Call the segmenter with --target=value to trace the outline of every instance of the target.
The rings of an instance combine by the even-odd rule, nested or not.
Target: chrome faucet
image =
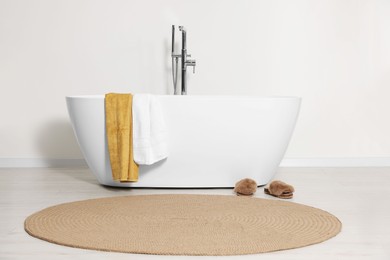
[[[172,70],[174,90],[174,95],[178,95],[177,83],[178,71],[178,59],[181,58],[181,95],[187,95],[186,73],[188,65],[193,67],[193,73],[195,73],[196,60],[191,60],[186,58],[191,57],[191,55],[187,53],[186,42],[186,31],[184,27],[179,25],[179,29],[182,33],[182,43],[181,54],[175,54],[174,46],[175,42],[175,25],[172,25],[172,51],[171,55],[172,59]]]

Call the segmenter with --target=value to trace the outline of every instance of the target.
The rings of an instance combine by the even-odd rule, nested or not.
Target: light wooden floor
[[[295,186],[296,192],[292,201],[320,208],[337,216],[343,223],[342,232],[337,236],[323,243],[302,248],[256,255],[224,257],[226,259],[328,259],[390,259],[390,202],[388,197],[390,193],[390,168],[281,168],[275,177]],[[169,190],[147,189],[128,189],[108,188],[99,185],[87,168],[59,169],[33,168],[31,169],[0,169],[0,259],[142,259],[190,259],[194,258],[211,259],[216,257],[181,257],[125,254],[121,253],[112,253],[72,248],[49,243],[32,237],[25,233],[23,226],[24,219],[31,214],[46,207],[61,203],[92,198],[106,197],[124,195],[176,193],[221,194],[233,194],[231,189],[201,190]],[[260,187],[256,196],[273,199],[264,194]]]

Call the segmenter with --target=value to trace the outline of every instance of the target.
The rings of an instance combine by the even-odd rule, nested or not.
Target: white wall
[[[79,94],[103,94],[107,92],[148,92],[156,94],[171,93],[170,32],[172,23],[187,26],[189,51],[197,61],[196,75],[189,75],[189,93],[205,95],[294,95],[303,97],[302,108],[295,133],[285,156],[289,158],[366,157],[390,157],[390,20],[390,1],[326,0],[163,0],[62,0],[0,0],[0,158],[81,158],[67,115],[64,96]]]

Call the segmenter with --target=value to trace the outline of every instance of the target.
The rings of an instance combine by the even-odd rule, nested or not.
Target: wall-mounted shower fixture
[[[181,94],[182,95],[186,95],[187,93],[186,76],[186,71],[188,66],[192,66],[193,68],[193,73],[195,73],[196,60],[191,60],[186,58],[191,56],[191,55],[187,53],[186,44],[186,31],[184,27],[182,26],[178,26],[182,34],[182,39],[181,54],[175,54],[175,25],[172,25],[172,50],[171,54],[172,60],[172,71],[174,91],[174,94],[177,95]],[[180,94],[177,87],[178,69],[178,63],[179,57],[181,60],[181,92]]]

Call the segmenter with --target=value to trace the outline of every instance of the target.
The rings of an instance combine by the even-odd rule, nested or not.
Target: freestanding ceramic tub
[[[245,178],[252,178],[260,185],[265,185],[273,178],[283,157],[294,129],[300,106],[300,97],[253,97],[231,96],[157,96],[161,104],[168,131],[169,145],[169,157],[153,165],[145,166],[141,165],[139,169],[139,181],[132,183],[123,183],[112,180],[112,176],[105,132],[105,114],[104,95],[97,96],[66,96],[67,107],[76,137],[88,166],[101,184],[105,185],[123,187],[174,187],[181,188],[204,187],[233,187],[238,180]]]

